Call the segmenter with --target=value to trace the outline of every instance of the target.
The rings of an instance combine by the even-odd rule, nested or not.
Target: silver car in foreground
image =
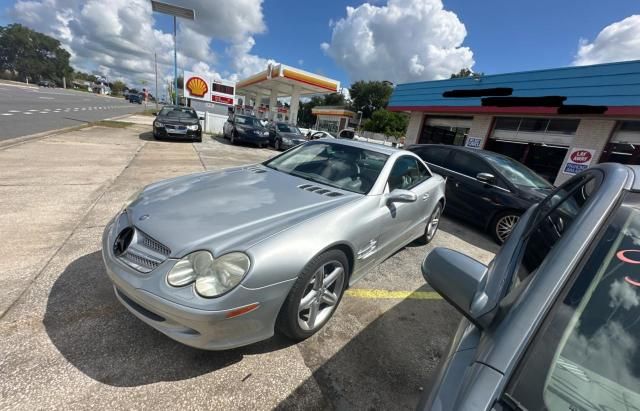
[[[436,248],[426,257],[422,269],[428,283],[466,317],[460,325],[429,395],[418,408],[424,410],[640,410],[640,167],[630,167],[617,164],[603,164],[587,170],[571,179],[525,213],[489,267],[453,250]]]
[[[416,238],[428,243],[435,235],[444,205],[444,178],[431,173],[421,159],[412,153],[378,145],[340,140],[317,140],[296,147],[264,163],[184,176],[146,186],[106,227],[103,237],[103,258],[117,297],[126,308],[143,321],[179,342],[199,348],[214,350],[233,348],[270,338],[276,328],[294,340],[307,338],[321,328],[333,314],[346,288],[364,276],[368,270]]]

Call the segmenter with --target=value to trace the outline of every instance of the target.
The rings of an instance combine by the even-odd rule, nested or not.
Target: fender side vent
[[[314,192],[318,194],[325,195],[331,197],[338,197],[343,195],[342,193],[329,190],[329,189],[324,188],[310,184],[303,184],[298,186],[298,188],[305,190],[305,191]]]

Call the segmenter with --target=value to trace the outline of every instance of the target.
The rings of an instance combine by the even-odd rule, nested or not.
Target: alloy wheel
[[[427,239],[428,241],[432,239],[437,231],[442,211],[442,206],[438,205],[431,216],[429,223],[427,227]]]
[[[513,229],[519,220],[520,216],[509,214],[502,217],[497,221],[495,229],[496,231],[496,235],[500,241],[504,243],[511,233]]]
[[[298,324],[300,328],[306,331],[311,331],[320,327],[329,318],[339,302],[345,281],[344,268],[340,262],[334,260],[323,264],[312,276],[303,293],[298,306]]]

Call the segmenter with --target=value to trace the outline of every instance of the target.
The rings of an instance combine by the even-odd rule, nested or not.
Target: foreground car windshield
[[[159,116],[164,116],[170,118],[197,118],[197,115],[195,111],[191,109],[179,108],[163,108],[159,114]]]
[[[357,147],[324,143],[310,143],[300,146],[264,163],[267,167],[311,181],[362,194],[368,193],[372,188],[388,158],[387,155]]]
[[[507,157],[491,156],[487,156],[486,159],[495,167],[510,181],[514,184],[520,186],[537,189],[548,189],[553,187],[549,182],[525,166],[518,162]]]

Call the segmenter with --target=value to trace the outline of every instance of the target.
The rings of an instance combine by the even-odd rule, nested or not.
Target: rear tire
[[[497,214],[492,221],[490,226],[491,234],[494,239],[498,244],[502,245],[507,240],[513,229],[519,220],[521,214],[516,211],[511,210],[509,211],[505,211]]]
[[[340,302],[348,281],[348,261],[344,253],[339,250],[329,250],[315,257],[305,266],[292,287],[279,313],[276,323],[276,329],[291,339],[297,341],[301,341],[311,336],[321,329],[330,319]]]

